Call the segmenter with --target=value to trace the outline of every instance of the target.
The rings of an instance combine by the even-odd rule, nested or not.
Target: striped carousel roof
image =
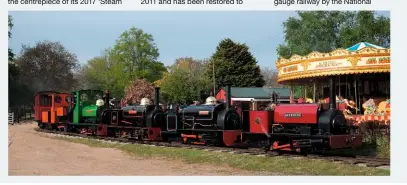
[[[378,49],[386,49],[383,47],[379,46],[369,43],[365,42],[362,42],[358,43],[346,49],[347,50],[352,51],[356,51],[366,47],[370,47]]]

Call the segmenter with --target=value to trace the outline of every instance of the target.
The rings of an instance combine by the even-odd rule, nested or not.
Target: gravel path
[[[235,169],[225,166],[217,166],[197,164],[187,164],[181,161],[171,161],[163,159],[148,159],[131,156],[117,149],[105,148],[92,148],[86,145],[80,144],[54,139],[47,138],[33,130],[37,124],[23,124],[21,125],[9,126],[9,154],[9,175],[47,175],[51,176],[68,175],[113,175],[117,176],[121,175],[132,176],[140,175],[144,176],[157,175],[163,176],[204,175],[272,175],[267,173],[246,171]]]

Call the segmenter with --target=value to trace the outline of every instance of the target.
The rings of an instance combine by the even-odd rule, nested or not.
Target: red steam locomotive
[[[334,101],[330,101],[330,108],[324,109],[320,104],[277,104],[273,110],[267,111],[250,111],[248,122],[240,118],[235,110],[230,105],[231,99],[230,86],[227,86],[227,99],[225,103],[211,103],[209,98],[205,105],[191,105],[182,110],[180,114],[182,125],[179,131],[184,143],[205,144],[220,144],[225,146],[244,145],[251,147],[264,147],[268,150],[279,150],[300,151],[306,153],[312,150],[325,150],[354,147],[362,145],[362,137],[356,134],[352,134],[350,129],[342,112],[337,109]],[[330,81],[330,100],[335,99],[335,80],[331,76]]]

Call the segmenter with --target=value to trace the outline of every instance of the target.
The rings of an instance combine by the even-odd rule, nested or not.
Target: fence
[[[34,110],[31,108],[11,108],[9,109],[8,118],[8,124],[20,123],[20,121],[29,120],[33,119],[34,117]]]

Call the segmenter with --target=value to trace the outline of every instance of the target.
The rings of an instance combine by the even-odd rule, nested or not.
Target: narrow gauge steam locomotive
[[[277,104],[273,111],[249,111],[249,119],[242,119],[230,104],[231,100],[230,86],[227,86],[227,98],[225,103],[217,103],[213,97],[208,98],[205,105],[190,105],[179,111],[162,111],[158,104],[159,96],[159,87],[155,91],[156,101],[154,106],[148,99],[143,99],[139,105],[116,108],[110,107],[109,100],[110,93],[106,93],[105,100],[100,99],[101,91],[83,90],[72,94],[71,110],[68,114],[69,123],[48,123],[39,118],[39,125],[50,124],[62,125],[68,131],[81,130],[82,133],[103,136],[115,136],[157,141],[180,140],[184,143],[195,144],[231,146],[265,147],[269,150],[299,150],[305,153],[312,149],[325,150],[361,146],[362,140],[360,135],[351,134],[343,113],[337,110],[335,102],[331,102],[328,110],[317,104]],[[334,92],[335,84],[334,79],[330,77],[330,99],[335,100]],[[41,112],[41,108],[37,107],[36,112]]]
[[[242,131],[242,140],[250,144],[256,144],[271,150],[293,150],[307,153],[311,150],[326,150],[344,148],[357,147],[362,144],[362,139],[361,135],[353,134],[342,112],[336,108],[335,95],[335,78],[329,77],[330,89],[330,105],[328,109],[324,109],[321,104],[277,104],[273,111],[250,111],[249,115],[249,123],[243,123],[248,125],[247,129]]]
[[[179,118],[173,118],[172,120],[180,121],[181,126],[177,128],[177,131],[180,135],[183,143],[211,145],[220,145],[231,146],[237,142],[235,141],[240,141],[241,131],[241,119],[237,112],[230,106],[230,86],[228,86],[228,100],[224,103],[217,103],[215,97],[209,97],[204,105],[191,105],[183,108],[178,114]],[[166,124],[172,123],[170,121]],[[171,116],[170,114],[167,119]]]
[[[120,109],[115,109],[109,108],[103,111],[100,116],[101,116],[100,121],[97,127],[97,135],[102,136],[109,136],[124,137],[132,139],[145,140],[153,140],[157,141],[161,140],[161,131],[166,129],[165,126],[165,114],[159,105],[159,89],[157,86],[155,89],[155,104],[153,105],[149,99],[145,98],[141,99],[140,105],[132,105],[123,107]]]
[[[249,147],[264,147],[268,150],[291,150],[307,153],[311,150],[326,150],[352,147],[356,147],[362,145],[362,139],[360,135],[351,134],[343,113],[336,108],[336,103],[331,100],[329,109],[323,109],[321,105],[317,104],[277,104],[273,111],[249,111],[249,119],[240,119],[235,110],[229,106],[231,100],[230,87],[228,87],[226,104],[219,104],[196,106],[190,106],[184,109],[181,114],[182,126],[179,130],[182,138],[185,143],[207,144],[223,144],[227,146],[239,145],[243,144]],[[330,99],[335,101],[335,83],[334,78],[330,77]],[[250,120],[246,122],[242,120]]]
[[[128,106],[121,108],[112,107],[110,103],[110,92],[107,91],[103,98],[103,91],[97,90],[80,90],[70,93],[37,93],[35,100],[35,108],[36,120],[40,128],[56,129],[58,128],[70,132],[78,132],[89,135],[109,136],[124,137],[138,139],[157,140],[161,140],[160,135],[161,129],[165,127],[165,115],[158,105],[158,103],[152,106],[150,100],[143,98],[140,105]],[[159,100],[159,88],[156,88],[156,100]],[[61,104],[56,97],[65,97]],[[68,119],[61,119],[66,117]]]

